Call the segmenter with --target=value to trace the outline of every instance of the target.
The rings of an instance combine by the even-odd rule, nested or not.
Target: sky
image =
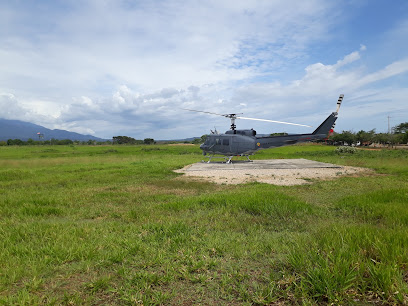
[[[310,133],[335,109],[339,94],[345,94],[335,130],[388,132],[388,122],[391,127],[408,121],[408,0],[264,0],[205,0],[134,1],[130,0],[58,0],[46,1],[0,0],[0,118],[26,121],[54,129],[58,128],[108,139],[114,136],[129,136],[138,139],[180,139],[208,134],[214,128],[221,132],[229,129],[229,118],[183,110],[192,109],[222,114],[240,113],[244,116],[310,125],[312,128],[238,119],[238,129],[253,128],[262,134],[275,132]]]

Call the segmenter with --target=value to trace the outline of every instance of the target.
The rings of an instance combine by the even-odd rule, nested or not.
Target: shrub
[[[336,148],[336,153],[340,154],[343,153],[348,153],[353,154],[357,152],[357,149],[354,147],[344,146],[340,146]]]

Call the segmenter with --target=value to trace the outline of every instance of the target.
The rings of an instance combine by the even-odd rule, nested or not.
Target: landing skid
[[[225,159],[225,163],[229,164],[232,163],[232,158],[235,156],[217,156],[212,155],[208,156],[205,156],[205,158],[209,158],[208,162],[203,160],[202,162],[210,163],[213,158]],[[253,161],[249,159],[249,155],[242,155],[240,156],[245,156],[247,158],[247,162],[253,162]]]

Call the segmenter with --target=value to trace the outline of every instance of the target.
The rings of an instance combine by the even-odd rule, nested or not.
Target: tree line
[[[156,144],[155,140],[152,138],[146,138],[143,140],[138,140],[131,137],[125,136],[114,136],[112,140],[102,141],[89,140],[87,141],[81,141],[66,139],[61,140],[53,138],[49,140],[34,140],[30,138],[26,141],[19,139],[9,139],[6,141],[0,141],[0,146],[10,146],[39,145],[96,145],[119,144]]]
[[[379,144],[387,145],[404,144],[408,144],[408,122],[402,123],[394,127],[393,128],[391,133],[376,133],[374,129],[367,131],[361,130],[357,132],[347,131],[343,131],[340,133],[334,133],[329,137],[329,141],[334,144],[363,145],[369,145],[374,143]]]
[[[143,140],[138,140],[134,138],[126,136],[114,136],[111,143],[116,144],[154,144],[156,143],[154,139],[152,138],[146,138]]]
[[[0,146],[11,146],[16,145],[14,146],[35,145],[98,145],[111,144],[111,141],[96,141],[94,140],[82,141],[66,139],[61,139],[63,140],[53,138],[49,140],[34,140],[30,138],[26,141],[19,139],[9,139],[6,141],[0,141]]]

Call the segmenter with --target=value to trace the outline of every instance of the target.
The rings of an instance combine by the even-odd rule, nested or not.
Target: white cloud
[[[341,60],[337,61],[336,65],[334,65],[335,70],[336,69],[353,62],[358,60],[359,58],[360,60],[360,53],[357,51],[355,51],[347,55]]]
[[[392,77],[393,76],[404,73],[408,71],[408,58],[393,63],[378,71],[365,76],[358,81],[358,86],[361,86],[375,82]]]
[[[127,128],[137,134],[150,135],[156,137],[168,137],[177,130],[181,133],[179,138],[199,134],[198,128],[204,128],[205,131],[215,125],[227,127],[229,123],[224,119],[200,114],[184,112],[181,108],[202,110],[219,113],[244,112],[247,116],[317,125],[334,109],[338,94],[345,93],[346,114],[349,120],[361,117],[363,110],[368,118],[383,114],[386,103],[392,101],[394,108],[388,108],[388,111],[401,111],[404,104],[401,98],[403,91],[399,90],[395,94],[389,95],[396,88],[386,88],[374,90],[368,90],[364,87],[377,80],[376,76],[389,77],[393,76],[397,72],[387,67],[371,74],[365,74],[359,67],[349,66],[360,58],[358,51],[354,51],[333,65],[314,64],[306,67],[304,77],[285,86],[279,83],[260,83],[241,87],[234,91],[232,96],[226,99],[212,99],[208,93],[223,92],[228,96],[228,88],[216,86],[199,88],[194,86],[187,89],[173,89],[169,88],[147,94],[141,94],[133,91],[125,85],[119,87],[118,91],[113,94],[112,98],[99,101],[98,108],[90,105],[82,105],[80,109],[71,105],[62,116],[62,121],[73,120],[82,120],[77,111],[90,114],[92,118],[106,119],[111,120],[110,124],[115,125],[120,121],[127,122],[133,126]],[[251,122],[238,121],[241,127],[255,126],[260,129],[265,129],[265,125]],[[299,128],[272,126],[266,128],[281,129],[294,132]],[[366,100],[371,101],[372,106],[363,106]],[[353,109],[357,112],[350,115],[347,110]],[[379,97],[386,99],[379,102],[374,101]],[[400,62],[391,65],[391,67],[400,66]],[[400,73],[406,71],[401,68]]]
[[[17,116],[21,118],[25,118],[27,116],[28,110],[23,108],[18,101],[14,95],[9,93],[0,93],[0,107],[2,110],[2,118],[7,119],[15,119],[16,117]]]
[[[330,19],[324,16],[330,7],[323,1],[314,0],[300,3],[295,1],[237,1],[233,3],[226,1],[183,2],[175,1],[130,4],[126,2],[116,1],[69,3],[66,13],[35,11],[42,27],[53,26],[54,31],[42,32],[46,29],[28,30],[32,16],[26,11],[9,18],[9,29],[13,28],[2,40],[0,63],[5,74],[26,79],[23,85],[40,92],[44,89],[48,92],[72,92],[77,95],[89,94],[89,88],[101,86],[106,82],[112,86],[125,82],[148,91],[166,87],[184,88],[192,84],[198,85],[247,79],[253,75],[280,64],[282,60],[301,55],[308,44],[325,33]],[[17,85],[6,82],[10,89]],[[292,10],[296,2],[300,9]],[[38,85],[47,83],[47,88]]]
[[[2,113],[1,118],[5,119],[14,120],[18,120],[30,122],[40,124],[44,124],[48,126],[52,126],[56,120],[56,116],[49,111],[51,110],[46,107],[47,102],[41,101],[33,101],[27,105],[21,102],[18,97],[13,94],[9,93],[0,92],[0,108],[2,109]],[[35,103],[35,107],[33,107],[32,103]]]

